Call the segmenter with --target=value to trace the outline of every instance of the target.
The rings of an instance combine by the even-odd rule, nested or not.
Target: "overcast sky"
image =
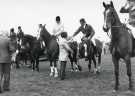
[[[102,29],[103,23],[103,11],[104,9],[102,5],[102,2],[107,0],[0,0],[0,30],[10,30],[11,27],[15,27],[15,31],[17,31],[17,26],[21,25],[24,32],[24,33],[29,34],[36,35],[38,24],[42,23],[43,24],[47,24],[47,28],[51,34],[52,29],[54,24],[55,18],[57,15],[61,16],[63,22],[65,27],[65,31],[66,31],[71,35],[75,32],[80,25],[79,23],[79,19],[82,18],[86,18],[87,23],[92,25],[96,32],[97,37],[99,35],[103,37],[104,38],[106,38],[106,34],[104,33]],[[115,8],[119,11],[121,7],[125,2],[127,0],[113,0]],[[121,18],[123,17],[125,18],[123,14],[119,14]],[[80,38],[80,35],[78,35],[77,38]]]

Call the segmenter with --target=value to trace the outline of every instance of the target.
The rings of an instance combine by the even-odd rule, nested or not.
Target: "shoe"
[[[0,93],[3,93],[3,91],[1,87],[0,88]]]
[[[10,89],[4,89],[4,91],[10,91]]]

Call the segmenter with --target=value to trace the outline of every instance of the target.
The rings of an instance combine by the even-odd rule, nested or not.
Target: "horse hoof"
[[[100,74],[100,71],[97,71],[97,74]]]
[[[53,76],[53,72],[51,72],[50,75],[50,77]]]
[[[117,91],[115,89],[111,92],[113,93],[116,93]]]
[[[80,71],[76,69],[75,72],[76,72]]]
[[[69,70],[72,72],[74,72],[74,69]]]
[[[98,70],[96,69],[94,69],[94,74],[97,74]]]
[[[58,77],[58,73],[55,73],[54,77],[57,78]]]
[[[94,73],[94,71],[90,70],[89,71],[90,73]]]
[[[133,87],[129,87],[131,88],[128,88],[129,91],[133,91]]]

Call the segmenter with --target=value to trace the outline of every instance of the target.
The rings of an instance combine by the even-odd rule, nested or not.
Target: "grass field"
[[[70,65],[68,63],[67,68],[66,79],[63,81],[62,81],[58,78],[53,78],[49,76],[49,63],[47,62],[41,62],[40,65],[40,72],[34,72],[29,69],[30,68],[23,67],[20,69],[12,69],[11,76],[11,90],[10,92],[6,92],[2,94],[0,94],[0,96],[135,96],[135,91],[129,92],[128,89],[128,78],[126,74],[126,65],[124,64],[120,64],[120,89],[118,92],[114,93],[112,92],[114,85],[113,65],[111,61],[111,56],[109,55],[106,55],[102,56],[102,69],[100,74],[98,75],[93,74],[88,72],[87,63],[89,62],[85,62],[82,60],[80,60],[80,65],[81,65],[83,69],[82,72],[73,72],[67,71],[70,69]],[[133,57],[132,62],[132,66],[133,78],[135,75],[135,60]],[[135,87],[135,82],[134,85]]]

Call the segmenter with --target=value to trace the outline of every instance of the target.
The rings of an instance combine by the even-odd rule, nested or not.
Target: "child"
[[[65,79],[65,70],[68,57],[68,53],[70,52],[73,53],[72,49],[68,46],[67,36],[67,32],[62,32],[61,34],[61,38],[59,42],[60,53],[59,54],[60,70],[59,74],[60,72],[60,79],[63,80]]]

